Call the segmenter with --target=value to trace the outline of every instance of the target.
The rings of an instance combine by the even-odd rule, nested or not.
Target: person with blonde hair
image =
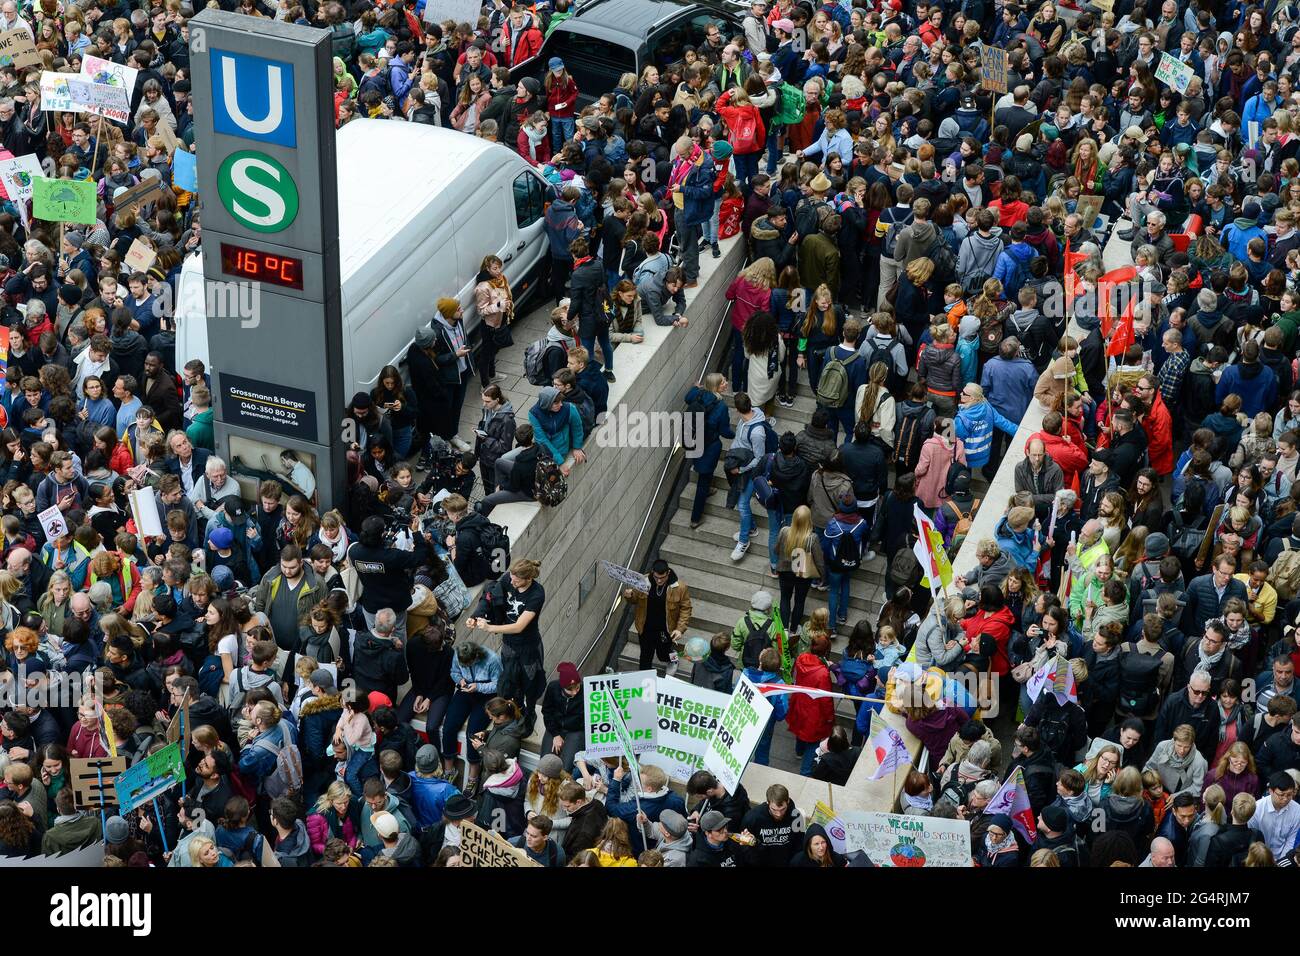
[[[1194,797],[1200,796],[1207,767],[1205,759],[1196,748],[1196,731],[1190,724],[1181,724],[1173,730],[1172,738],[1157,743],[1143,770],[1153,770],[1158,774],[1162,785],[1171,798],[1187,792]]]

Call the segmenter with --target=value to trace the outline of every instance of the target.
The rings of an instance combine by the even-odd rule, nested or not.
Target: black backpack
[[[1117,707],[1121,713],[1132,715],[1142,715],[1150,712],[1157,696],[1159,672],[1163,655],[1150,655],[1138,652],[1134,643],[1128,642],[1123,645],[1119,663],[1119,695]]]
[[[923,445],[933,433],[932,409],[927,405],[923,405],[918,408],[909,409],[899,416],[896,431],[896,439],[891,458],[896,467],[897,475],[913,472],[920,459]]]
[[[840,532],[832,537],[827,529],[826,542],[829,553],[827,557],[830,569],[841,574],[851,572],[861,567],[863,555],[862,540],[866,533],[866,522],[862,521],[850,526],[843,525],[837,520],[833,519]]]
[[[484,579],[499,575],[507,571],[511,562],[510,553],[510,541],[507,529],[503,526],[489,522],[484,526],[476,529],[479,542],[477,559]]]
[[[1073,755],[1063,752],[1069,743],[1070,735],[1070,729],[1066,708],[1058,708],[1045,713],[1037,725],[1038,734],[1043,746],[1058,759],[1068,759]]]
[[[771,617],[760,627],[756,626],[748,611],[743,618],[747,631],[742,647],[742,665],[747,668],[758,669],[760,653],[773,645],[771,631],[774,621]]]
[[[941,285],[946,285],[956,278],[956,262],[950,247],[941,232],[936,238],[935,242],[925,255],[930,258],[934,265],[934,275]]]
[[[958,460],[956,442],[954,442],[950,464],[944,481],[944,492],[946,496],[952,497],[957,478],[963,475],[971,478],[971,470],[969,465],[963,463]]]
[[[892,348],[898,339],[891,339],[889,343],[884,346],[877,345],[874,334],[867,342],[867,367],[868,373],[873,365],[877,362],[882,362],[886,364],[888,371],[885,386],[891,394],[902,394],[907,386],[907,380],[905,375],[899,375],[892,355]]]

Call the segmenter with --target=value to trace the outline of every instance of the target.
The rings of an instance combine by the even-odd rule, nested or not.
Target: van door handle
[[[520,251],[524,249],[526,245],[526,241],[520,241],[516,247],[516,251]]]
[[[503,263],[507,263],[511,261],[514,257],[513,253],[506,255],[503,259]]]

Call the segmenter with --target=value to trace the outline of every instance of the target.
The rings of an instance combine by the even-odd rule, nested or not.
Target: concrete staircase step
[[[706,513],[699,528],[690,529],[689,515],[679,511],[672,519],[664,548],[670,548],[675,555],[679,555],[686,566],[703,567],[716,562],[716,554],[710,549],[721,548],[730,551],[734,546],[734,536],[738,530],[738,514],[733,512],[729,518],[714,517]],[[776,579],[767,577],[767,532],[760,537],[756,534],[752,540],[750,551],[740,563],[731,565],[734,569],[755,570],[760,577],[775,583]],[[853,580],[867,586],[883,587],[886,568],[883,556],[878,557],[851,575]],[[673,558],[665,554],[665,559],[673,562]]]

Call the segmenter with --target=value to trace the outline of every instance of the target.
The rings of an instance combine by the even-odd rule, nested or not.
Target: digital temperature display
[[[251,280],[268,283],[299,290],[303,289],[303,261],[299,259],[221,242],[221,259],[223,272]]]

